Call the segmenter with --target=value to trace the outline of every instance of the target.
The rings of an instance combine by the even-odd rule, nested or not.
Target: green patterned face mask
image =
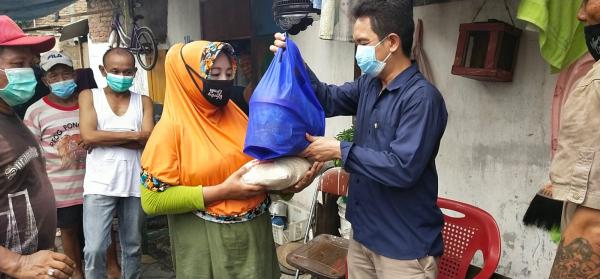
[[[22,104],[26,102],[32,98],[35,92],[35,89],[37,82],[32,68],[11,68],[9,69],[0,69],[0,71],[5,73],[8,83],[5,87],[0,89],[0,97],[10,106],[14,106]]]

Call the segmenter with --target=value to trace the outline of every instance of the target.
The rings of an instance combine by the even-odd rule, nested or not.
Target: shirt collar
[[[416,63],[412,63],[411,66],[410,66],[393,79],[388,85],[386,89],[389,91],[394,91],[402,88],[418,71],[418,67],[417,67]]]

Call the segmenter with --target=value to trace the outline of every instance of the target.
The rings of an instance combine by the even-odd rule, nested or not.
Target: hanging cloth
[[[583,24],[577,20],[576,16],[583,0],[566,1],[564,0],[521,0],[517,14],[517,18],[533,24],[539,29],[539,41],[541,54],[545,61],[550,64],[552,73],[557,73],[570,65],[587,52],[583,30]]]
[[[415,30],[414,39],[414,44],[412,50],[412,59],[415,60],[418,66],[419,70],[423,75],[430,83],[434,84],[433,73],[427,56],[423,48],[423,23],[421,19],[419,19]]]
[[[353,42],[353,21],[351,12],[353,7],[357,0],[322,0],[319,37],[324,40],[332,40]]]

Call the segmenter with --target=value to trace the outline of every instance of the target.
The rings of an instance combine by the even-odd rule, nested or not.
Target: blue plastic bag
[[[303,60],[297,47],[289,37],[286,41],[287,46],[285,50],[279,49],[269,67],[257,86],[249,102],[249,122],[245,140],[244,153],[259,160],[267,160],[285,156],[291,156],[296,155],[305,149],[309,144],[305,137],[306,133],[317,136],[323,136],[325,127],[325,115],[312,87]]]

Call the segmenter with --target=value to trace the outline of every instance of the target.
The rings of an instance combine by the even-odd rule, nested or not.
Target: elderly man
[[[54,278],[69,278],[72,274],[76,264],[65,255],[49,251],[54,248],[54,243],[56,224],[56,209],[53,191],[45,169],[45,165],[40,147],[31,133],[10,107],[24,103],[32,97],[37,83],[31,65],[34,54],[50,50],[55,42],[53,37],[34,37],[25,35],[19,27],[8,16],[0,16],[0,175],[0,231],[5,232],[0,234],[0,262],[0,277],[31,278],[43,278],[47,276]]]

